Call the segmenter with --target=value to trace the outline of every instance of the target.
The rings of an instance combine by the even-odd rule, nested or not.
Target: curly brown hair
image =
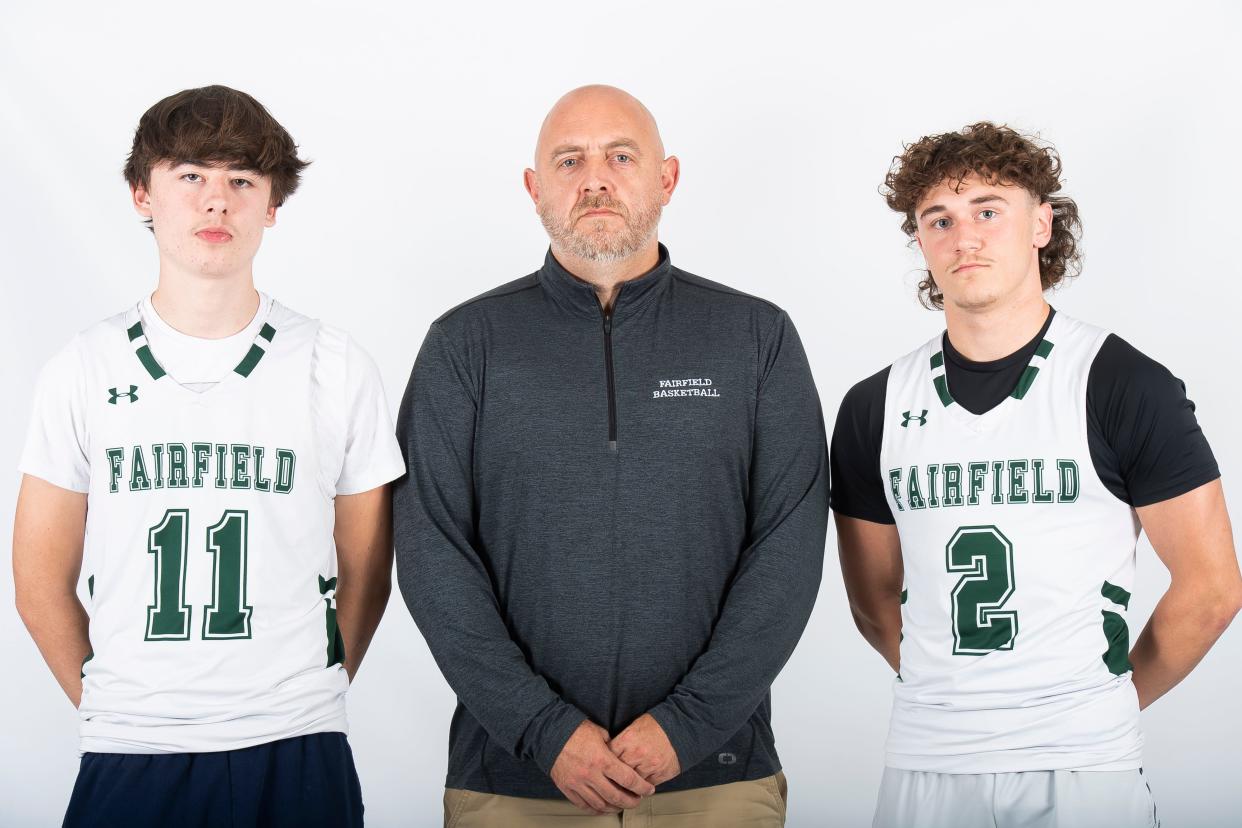
[[[1052,204],[1053,216],[1050,241],[1039,251],[1038,259],[1042,286],[1046,291],[1081,271],[1081,223],[1077,205],[1070,197],[1054,194],[1061,190],[1061,160],[1055,149],[1004,125],[983,121],[965,127],[959,131],[924,137],[904,147],[903,154],[894,158],[881,191],[891,209],[904,215],[902,230],[913,239],[917,228],[915,209],[930,190],[947,181],[959,188],[966,177],[973,174],[991,184],[1003,183],[1022,187],[1043,203]],[[928,270],[919,287],[920,301],[928,308],[943,309],[943,294]]]
[[[252,170],[270,178],[271,183],[271,205],[278,207],[297,189],[302,171],[309,163],[298,158],[296,145],[289,134],[256,99],[246,93],[224,86],[214,85],[180,91],[156,103],[141,117],[123,173],[131,187],[148,186],[151,168],[158,163],[226,163]]]

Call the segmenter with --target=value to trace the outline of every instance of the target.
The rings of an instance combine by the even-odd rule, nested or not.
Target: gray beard
[[[576,228],[573,221],[561,223],[551,210],[541,206],[539,212],[540,219],[554,247],[583,260],[605,263],[617,262],[628,258],[647,246],[656,233],[663,208],[657,202],[647,209],[633,216],[618,204],[609,200],[596,199],[594,203],[582,203],[574,210],[607,208],[617,210],[625,222],[624,230],[616,233],[606,232],[604,220],[588,220],[584,223],[590,226],[585,232]]]

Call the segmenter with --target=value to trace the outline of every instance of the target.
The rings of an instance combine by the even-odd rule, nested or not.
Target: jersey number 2
[[[948,572],[963,573],[952,591],[952,626],[955,655],[982,655],[999,650],[1012,650],[1018,631],[1017,611],[1001,609],[1014,591],[1013,550],[1011,542],[994,526],[965,526],[958,529],[946,546]]]
[[[246,589],[248,546],[248,513],[243,510],[225,510],[221,520],[206,530],[206,551],[213,556],[212,602],[204,607],[202,639],[250,639],[252,607],[246,603]],[[159,525],[149,528],[147,553],[155,555],[155,578],[154,601],[147,609],[146,640],[186,640],[190,638],[192,608],[187,604],[185,584],[187,561],[189,511],[185,509],[168,509]]]

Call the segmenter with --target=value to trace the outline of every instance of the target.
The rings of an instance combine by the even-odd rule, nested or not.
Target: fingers
[[[677,774],[666,767],[658,769],[647,775],[645,777],[650,784],[654,786],[659,785],[675,777]]]
[[[608,812],[614,813],[620,810],[637,807],[641,802],[641,798],[615,785],[605,777],[601,776],[590,779],[589,784],[595,794],[605,801]]]
[[[580,796],[572,790],[562,789],[562,792],[573,805],[582,811],[596,815],[602,815],[603,812],[597,810],[592,807]]]
[[[617,784],[622,788],[640,797],[651,796],[655,791],[654,785],[647,781],[642,774],[625,763],[622,758],[605,765],[603,772],[606,777]]]

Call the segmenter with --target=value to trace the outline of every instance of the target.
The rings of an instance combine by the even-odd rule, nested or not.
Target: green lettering
[[[106,451],[106,456],[108,460],[110,477],[109,490],[112,494],[118,492],[118,484],[121,474],[121,469],[124,458],[124,448],[108,448]]]
[[[247,468],[251,453],[251,446],[244,444],[233,444],[230,448],[232,456],[232,474],[229,488],[240,489],[247,489],[251,487],[251,483]]]

